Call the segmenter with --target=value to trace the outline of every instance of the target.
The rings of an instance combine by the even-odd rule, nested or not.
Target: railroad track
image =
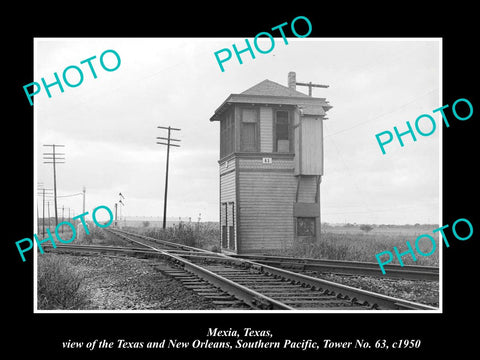
[[[403,266],[392,264],[383,265],[387,274],[382,273],[377,263],[339,260],[331,260],[307,258],[298,258],[278,256],[251,254],[232,254],[228,256],[245,259],[260,263],[303,273],[314,272],[323,272],[348,275],[359,275],[372,276],[384,278],[397,278],[409,280],[439,281],[439,268],[430,266],[409,265]],[[213,254],[212,252],[166,241],[157,240],[154,245],[162,244],[178,254],[182,254],[182,251],[188,254],[197,251]],[[121,237],[126,233],[117,230],[116,235]],[[156,240],[147,237],[140,237],[145,240]],[[128,233],[131,236],[140,236],[138,234]]]
[[[156,239],[115,229],[105,229],[110,233],[136,246],[134,248],[114,247],[84,247],[74,249],[74,245],[58,246],[57,251],[77,251],[114,252],[147,257],[160,257],[170,262],[175,268],[168,273],[199,294],[211,299],[218,307],[230,309],[291,310],[434,310],[437,308],[363,290],[283,269],[248,259],[234,257]]]
[[[296,271],[307,272],[323,272],[352,275],[362,275],[386,278],[399,278],[409,280],[414,280],[439,281],[439,271],[438,267],[410,265],[403,266],[392,264],[385,265],[386,275],[382,273],[377,263],[320,259],[306,258],[299,258],[253,254],[239,255],[235,254],[230,256],[247,259],[264,264]]]

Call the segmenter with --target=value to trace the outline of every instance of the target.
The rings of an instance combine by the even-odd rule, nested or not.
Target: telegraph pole
[[[168,183],[169,161],[170,146],[180,147],[180,145],[171,143],[171,141],[181,141],[178,139],[172,139],[171,136],[171,131],[179,131],[182,129],[175,128],[169,127],[171,126],[166,127],[158,126],[158,128],[165,129],[169,130],[168,131],[168,136],[167,138],[163,137],[158,137],[156,138],[164,141],[167,140],[167,143],[157,141],[157,144],[166,145],[167,147],[166,171],[165,190],[164,197],[164,201],[163,224],[163,229],[167,228],[166,227],[166,221],[167,203]]]
[[[312,82],[306,83],[304,83],[296,82],[296,85],[303,86],[307,86],[309,89],[309,96],[312,96],[312,87],[324,88],[328,88],[329,86],[330,85],[313,84]]]
[[[37,203],[37,230],[36,228],[37,233],[40,233],[39,222],[39,212],[38,201]]]
[[[86,188],[87,187],[83,186],[83,213],[85,213],[85,200],[86,192]]]
[[[62,205],[62,221],[60,222],[64,222],[64,205]],[[63,226],[61,232],[63,235]]]
[[[45,164],[53,164],[54,187],[54,195],[55,217],[55,225],[58,226],[57,199],[56,176],[56,164],[61,164],[65,163],[65,156],[64,158],[65,153],[56,153],[55,149],[57,148],[55,147],[64,147],[65,145],[52,144],[48,144],[46,145],[42,145],[45,146],[52,147],[52,152],[50,153],[44,153],[44,160],[52,160],[50,161],[44,161]]]
[[[47,201],[48,215],[48,228],[50,231],[50,224],[51,226],[50,219],[50,203],[51,202]]]
[[[115,208],[115,227],[117,227],[117,208],[118,204],[116,202],[114,206]]]
[[[49,196],[53,195],[51,193],[47,194],[46,195],[46,191],[52,191],[52,189],[47,189],[43,187],[43,184],[39,184],[40,188],[37,188],[37,191],[41,190],[42,192],[42,226],[43,230],[42,231],[43,235],[45,235],[45,195]]]
[[[121,192],[118,193],[119,197],[118,204],[122,205],[123,208],[125,205],[122,200],[124,200],[125,199]],[[117,221],[117,202],[115,205],[115,221]],[[120,206],[120,215],[119,222],[121,222],[122,218],[122,209]],[[126,227],[126,219],[124,219],[124,224]]]

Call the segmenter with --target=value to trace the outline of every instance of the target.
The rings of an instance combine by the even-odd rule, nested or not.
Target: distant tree
[[[362,224],[361,226],[360,224],[360,228],[361,230],[366,232],[367,233],[374,229],[375,228],[371,225],[366,224]]]
[[[150,222],[148,221],[143,221],[142,223],[144,227],[148,227],[150,224]]]

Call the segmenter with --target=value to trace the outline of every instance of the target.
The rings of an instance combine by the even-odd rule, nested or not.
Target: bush
[[[71,268],[68,262],[55,255],[45,254],[38,257],[37,288],[37,305],[38,309],[46,310],[61,309],[67,310],[76,309],[84,309],[88,303],[88,294],[82,286],[83,282],[83,277]]]
[[[402,252],[407,250],[406,239],[413,245],[413,241],[421,234],[409,230],[405,230],[400,233],[390,231],[365,233],[359,231],[353,232],[322,232],[319,242],[308,244],[299,242],[295,242],[292,247],[270,252],[275,255],[290,256],[304,258],[315,258],[335,260],[348,260],[352,261],[377,262],[375,255],[386,250],[393,252],[394,245]],[[403,256],[402,261],[407,265],[439,266],[439,261],[438,250],[435,253],[428,257],[417,256],[417,261],[413,261],[412,256]],[[392,264],[399,264],[397,257],[394,254]],[[438,239],[436,239],[437,250],[439,248]],[[346,228],[342,227],[340,229],[344,230]]]
[[[80,228],[82,228],[81,232],[83,233],[77,237],[79,238],[75,240],[77,244],[83,244],[92,245],[94,241],[92,240],[105,240],[105,233],[103,229],[95,226],[90,225],[88,228],[89,234],[87,234],[83,231],[83,227]]]
[[[195,223],[189,223],[181,222],[165,229],[159,228],[131,228],[130,231],[138,232],[144,235],[158,239],[206,249],[210,249],[213,246],[218,246],[220,237],[220,233],[218,223],[201,222]]]
[[[359,228],[363,231],[367,233],[375,228],[371,225],[365,224],[361,224]]]

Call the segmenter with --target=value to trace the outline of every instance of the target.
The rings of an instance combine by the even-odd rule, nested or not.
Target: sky
[[[208,121],[214,112],[231,93],[240,93],[266,79],[287,86],[287,72],[295,71],[298,82],[326,83],[330,88],[314,88],[313,97],[325,97],[332,107],[324,123],[324,174],[320,189],[322,222],[388,224],[440,224],[441,117],[431,111],[441,106],[441,40],[425,38],[393,39],[288,38],[288,45],[281,38],[275,38],[275,48],[268,54],[255,53],[256,59],[244,52],[241,65],[234,57],[224,64],[225,71],[221,72],[214,55],[216,51],[236,45],[241,50],[246,41],[242,38],[35,38],[34,82],[53,83],[55,71],[61,79],[64,68],[73,65],[80,67],[85,78],[77,88],[65,86],[62,94],[57,86],[50,87],[52,97],[48,98],[44,88],[34,97],[35,131],[35,185],[53,188],[52,165],[43,163],[44,144],[64,144],[65,163],[57,166],[58,205],[79,214],[82,209],[82,188],[86,187],[86,212],[104,204],[113,210],[121,192],[125,206],[121,207],[122,216],[162,217],[167,147],[156,144],[156,137],[167,133],[156,126],[170,126],[182,129],[172,133],[181,146],[170,150],[168,217],[219,221],[219,123]],[[415,143],[408,135],[403,137],[406,146],[401,147],[396,139],[385,147],[387,153],[383,155],[374,135],[396,127],[405,132],[407,120],[413,125],[421,114],[430,114],[436,121],[438,129],[430,136],[418,136]],[[116,50],[122,62],[116,71],[106,72],[99,63],[100,55],[107,50]],[[104,58],[107,67],[114,67],[117,59],[108,52]],[[88,66],[80,61],[96,56],[91,62],[97,76],[95,80]],[[73,83],[80,81],[74,70],[69,70],[68,79]],[[426,133],[432,126],[423,121],[420,126]],[[269,44],[260,42],[260,48],[267,49]],[[296,87],[307,94],[308,88]]]

